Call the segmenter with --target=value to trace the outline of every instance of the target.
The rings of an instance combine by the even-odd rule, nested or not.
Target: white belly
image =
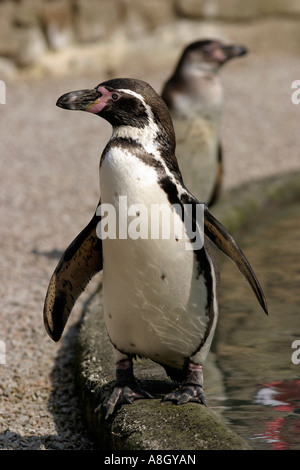
[[[164,204],[169,207],[171,232],[169,239],[151,239],[151,220],[148,224],[149,238],[103,239],[103,291],[105,320],[109,336],[116,349],[127,354],[135,354],[176,367],[182,366],[185,358],[190,357],[197,349],[205,333],[209,319],[207,315],[207,297],[206,284],[202,275],[197,277],[197,268],[193,251],[185,249],[188,240],[185,234],[178,233],[182,223],[178,214],[171,210],[167,196],[157,183],[157,173],[132,155],[128,153],[125,161],[118,151],[112,151],[103,161],[100,172],[101,203],[111,204],[115,206],[117,219],[119,215],[119,196],[127,195],[127,208],[137,203],[145,205],[151,214],[151,204]],[[205,360],[206,351],[204,347],[201,360]]]

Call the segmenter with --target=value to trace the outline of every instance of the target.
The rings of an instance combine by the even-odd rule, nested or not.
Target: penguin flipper
[[[92,278],[97,272],[101,271],[103,266],[102,255],[102,242],[96,233],[96,226],[100,219],[95,214],[89,223],[80,233],[67,248],[59,262],[50,280],[44,304],[44,322],[45,328],[50,337],[55,341],[59,341],[71,311],[77,299]]]
[[[205,233],[212,242],[224,253],[233,260],[242,274],[249,283],[265,313],[268,314],[268,309],[266,300],[259,282],[250,264],[242,251],[233,237],[228,231],[209,211],[207,206],[204,211],[204,227]]]

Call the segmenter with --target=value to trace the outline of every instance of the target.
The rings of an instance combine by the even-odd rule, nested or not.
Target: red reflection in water
[[[274,382],[267,384],[266,383],[262,389],[260,389],[255,398],[255,402],[268,406],[272,406],[276,411],[283,412],[293,412],[296,408],[300,408],[300,380],[296,379],[285,382]],[[285,416],[268,420],[265,431],[260,436],[261,438],[269,442],[274,450],[290,450],[291,446],[290,441],[295,445],[299,444],[300,449],[300,417],[289,419]],[[286,439],[287,435],[291,440]]]

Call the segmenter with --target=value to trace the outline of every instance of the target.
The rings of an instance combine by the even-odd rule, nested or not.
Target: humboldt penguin
[[[190,190],[199,200],[204,202],[210,207],[219,199],[223,176],[223,150],[221,142],[220,129],[223,104],[223,87],[219,72],[222,66],[231,59],[244,55],[247,51],[245,47],[240,45],[224,45],[221,41],[211,40],[200,40],[188,45],[183,52],[172,76],[168,79],[163,88],[162,97],[168,106],[173,122],[176,139],[176,154],[183,177]]]
[[[253,289],[263,309],[267,312],[267,304],[259,283],[249,263],[231,235],[211,213],[205,204],[199,203],[184,185],[175,155],[175,140],[173,126],[167,106],[148,83],[127,77],[103,82],[94,88],[64,94],[56,101],[59,107],[71,110],[81,110],[96,114],[109,122],[112,127],[112,135],[102,154],[100,162],[100,201],[90,222],[67,248],[51,278],[44,305],[44,321],[47,332],[54,341],[59,341],[74,303],[93,275],[103,269],[103,295],[105,324],[113,348],[116,371],[116,385],[106,405],[106,418],[122,403],[131,403],[134,399],[151,397],[141,387],[133,373],[133,359],[137,356],[148,358],[164,367],[170,378],[179,384],[165,399],[180,404],[190,401],[206,404],[203,386],[203,368],[215,331],[218,313],[218,271],[211,252],[209,239],[234,261]],[[168,236],[151,232],[158,227],[150,222],[151,210],[158,206],[163,209],[163,221],[170,221]],[[144,226],[130,232],[131,222]],[[111,208],[115,216],[108,219],[108,213]]]

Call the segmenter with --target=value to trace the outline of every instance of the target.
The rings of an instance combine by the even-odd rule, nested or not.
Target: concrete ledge
[[[258,222],[263,212],[268,211],[283,210],[285,205],[295,200],[300,198],[300,171],[293,173],[288,173],[280,176],[272,177],[252,182],[224,193],[221,197],[221,202],[212,208],[212,213],[235,235],[237,231],[245,229]]]
[[[143,387],[154,395],[154,400],[139,400],[130,405],[122,406],[109,421],[105,421],[103,411],[95,411],[98,406],[105,402],[110,393],[114,383],[115,373],[112,357],[112,350],[103,320],[101,286],[98,292],[92,297],[86,306],[77,342],[76,377],[78,391],[80,396],[85,420],[97,447],[104,450],[224,450],[251,449],[245,441],[220,421],[219,417],[211,409],[195,404],[177,406],[169,402],[161,403],[161,398],[175,385],[167,380],[163,369],[150,361],[137,360],[134,367],[136,376],[143,381]],[[300,198],[300,172],[253,183],[224,194],[222,202],[211,211],[234,233],[259,219],[265,210],[277,210],[292,201]]]

